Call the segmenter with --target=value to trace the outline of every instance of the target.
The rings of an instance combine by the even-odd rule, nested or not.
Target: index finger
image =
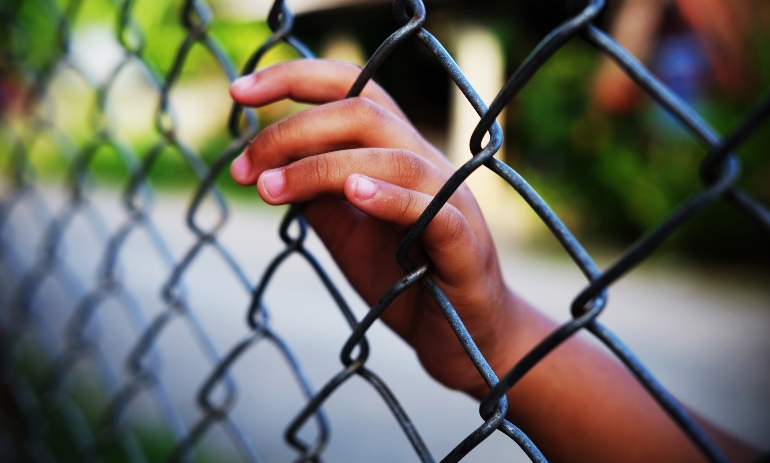
[[[230,88],[230,94],[235,101],[246,106],[263,106],[273,102],[288,98],[298,102],[320,104],[344,99],[361,72],[361,68],[353,64],[328,60],[303,59],[279,63],[249,75],[240,78],[233,82]],[[360,95],[370,99],[400,118],[407,120],[406,116],[391,97],[375,82],[369,81]]]

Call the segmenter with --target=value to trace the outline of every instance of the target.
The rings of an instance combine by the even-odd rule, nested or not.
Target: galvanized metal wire
[[[54,462],[68,459],[52,451],[47,421],[60,416],[75,445],[74,461],[101,461],[117,446],[130,462],[150,461],[126,417],[140,395],[151,396],[175,443],[166,458],[172,461],[193,461],[197,446],[214,427],[221,427],[244,461],[261,462],[260,450],[232,413],[238,391],[230,371],[258,343],[274,345],[307,400],[283,434],[299,461],[321,461],[330,438],[329,424],[322,407],[340,387],[356,375],[371,386],[388,407],[422,462],[436,460],[391,390],[366,364],[371,348],[365,334],[396,297],[412,285],[422,283],[429,289],[468,355],[491,390],[480,404],[480,425],[440,461],[459,461],[494,432],[501,432],[515,441],[532,461],[546,461],[534,442],[506,417],[506,393],[553,349],[583,329],[608,347],[710,461],[727,461],[722,451],[630,351],[597,317],[607,308],[607,292],[614,282],[635,268],[687,221],[720,197],[726,199],[770,230],[770,210],[736,185],[741,164],[734,151],[770,117],[770,98],[765,98],[733,131],[722,138],[706,121],[593,22],[604,6],[604,0],[593,0],[547,35],[511,76],[488,107],[478,95],[443,45],[422,26],[428,13],[421,0],[394,0],[393,15],[401,25],[376,50],[347,95],[356,97],[393,50],[406,40],[417,40],[427,48],[479,114],[479,122],[470,139],[470,159],[453,174],[405,236],[395,256],[405,275],[359,320],[320,263],[305,246],[308,229],[298,206],[291,207],[280,224],[279,234],[284,245],[255,284],[218,237],[229,216],[227,202],[215,182],[262,127],[254,111],[234,104],[228,123],[231,142],[213,162],[205,162],[197,151],[178,138],[178,125],[170,97],[194,46],[202,47],[231,82],[238,75],[222,47],[207,31],[214,17],[204,0],[185,0],[180,6],[179,22],[185,33],[164,76],[146,58],[147,41],[133,14],[133,0],[115,0],[115,38],[122,48],[122,58],[104,82],[95,80],[70,57],[69,45],[81,0],[68,0],[63,9],[54,0],[35,0],[56,31],[47,60],[33,67],[24,55],[30,52],[23,21],[17,21],[22,1],[5,2],[2,7],[3,67],[26,77],[20,104],[25,115],[21,125],[4,117],[3,134],[10,156],[4,161],[6,186],[0,206],[0,258],[7,304],[0,315],[0,369],[4,386],[17,407],[25,429],[0,442],[2,461]],[[503,132],[496,119],[542,66],[567,42],[578,37],[615,61],[634,82],[707,148],[701,171],[704,186],[623,253],[613,264],[602,270],[543,199],[518,172],[494,157],[503,142]],[[540,217],[586,277],[586,286],[571,304],[572,319],[547,336],[505,375],[498,379],[445,294],[428,275],[426,266],[416,267],[409,259],[409,250],[457,188],[477,169],[489,169],[507,182]],[[342,344],[340,370],[316,391],[284,339],[273,330],[263,297],[276,272],[294,254],[308,262],[351,328],[351,335]],[[251,302],[244,312],[249,334],[219,353],[190,304],[184,277],[204,250],[216,253]],[[180,155],[199,180],[186,213],[186,226],[197,239],[180,260],[175,259],[152,216],[151,170],[170,149]],[[186,327],[209,363],[210,373],[198,390],[199,420],[186,423],[161,376],[157,344],[172,324]],[[139,66],[158,98],[154,144],[142,153],[116,136],[107,108],[114,83],[128,65]],[[56,126],[47,96],[54,76],[65,67],[79,75],[96,93],[90,137],[84,144]],[[167,269],[167,277],[159,300],[165,308],[151,318],[125,283],[121,264],[128,239],[144,233]],[[121,200],[124,222],[110,233],[93,202],[90,168],[96,152],[106,146],[116,150],[128,174]],[[55,211],[38,183],[29,156],[34,143],[43,138],[55,139],[69,170],[64,205]],[[124,312],[136,341],[122,365],[128,372],[121,381],[99,345],[107,334],[98,330],[98,314],[108,303]],[[239,74],[253,73],[268,51],[283,41],[303,57],[314,56],[292,33],[294,16],[282,0],[275,0],[266,21],[274,34],[256,48]],[[91,244],[102,255],[96,280],[84,282],[72,268],[74,257],[65,253],[63,238],[76,220],[88,224]],[[72,380],[83,363],[90,364],[109,398],[96,425],[87,421],[82,405],[72,397]],[[69,314],[61,346],[38,297],[42,287],[52,281],[63,287]],[[36,258],[31,261],[19,252],[9,219],[19,209],[28,210],[39,235]],[[46,367],[42,386],[33,386],[24,371],[24,357],[31,346],[42,353]],[[213,225],[205,225],[200,212],[206,202],[216,205],[217,219]],[[316,435],[309,441],[299,433],[312,420]]]

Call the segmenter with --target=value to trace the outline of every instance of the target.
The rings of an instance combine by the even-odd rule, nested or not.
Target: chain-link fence
[[[203,48],[231,82],[238,74],[221,46],[207,32],[213,16],[203,0],[185,0],[178,15],[185,32],[163,76],[146,60],[147,42],[133,14],[133,0],[116,0],[115,37],[123,52],[106,79],[92,79],[69,54],[71,27],[79,12],[80,0],[57,1],[31,1],[54,29],[48,56],[31,65],[30,30],[18,17],[26,2],[12,1],[2,4],[3,61],[6,75],[17,75],[21,97],[14,98],[15,116],[4,117],[3,134],[9,156],[3,160],[6,176],[0,219],[0,264],[4,273],[2,324],[2,391],[4,432],[0,455],[3,461],[61,461],[60,441],[67,441],[75,461],[113,461],[196,460],[198,445],[215,427],[224,432],[244,461],[261,461],[260,452],[240,423],[231,415],[238,391],[230,371],[253,347],[267,342],[277,349],[306,399],[283,435],[299,461],[321,461],[331,433],[322,406],[352,377],[364,379],[385,403],[422,462],[435,460],[404,408],[377,374],[366,366],[370,348],[366,332],[395,298],[414,283],[426,285],[490,390],[480,407],[481,424],[441,460],[457,462],[496,431],[509,436],[534,461],[545,461],[537,446],[507,416],[506,392],[561,343],[585,329],[614,353],[710,461],[726,461],[725,455],[615,335],[596,320],[606,305],[608,287],[640,264],[685,222],[717,199],[723,198],[770,229],[770,210],[736,186],[740,162],[733,153],[770,115],[770,99],[763,100],[729,135],[722,137],[639,62],[592,22],[604,7],[604,0],[592,0],[543,39],[505,84],[489,107],[481,100],[443,45],[423,27],[427,12],[421,0],[395,0],[392,10],[401,25],[376,51],[347,95],[357,96],[389,54],[405,40],[418,40],[428,49],[479,114],[481,118],[470,141],[472,156],[454,173],[405,236],[396,257],[406,274],[359,321],[328,274],[304,244],[308,231],[298,206],[291,207],[277,230],[284,245],[255,285],[218,237],[228,218],[228,206],[216,181],[262,127],[255,111],[234,105],[229,120],[230,143],[211,161],[178,137],[178,121],[169,98],[194,47]],[[504,139],[496,118],[560,47],[577,36],[614,61],[651,97],[707,148],[701,171],[704,186],[602,271],[543,199],[515,170],[493,157]],[[426,265],[415,269],[407,254],[450,196],[472,172],[487,168],[502,178],[534,209],[584,274],[589,284],[572,302],[572,319],[548,336],[501,378],[497,378],[443,291],[429,278]],[[342,349],[340,370],[316,391],[280,334],[274,331],[262,299],[276,272],[292,254],[301,256],[312,268],[351,327]],[[252,302],[245,309],[249,334],[219,353],[191,306],[184,276],[205,252],[216,254],[229,270],[229,276]],[[186,217],[186,226],[197,239],[180,260],[175,258],[168,244],[176,238],[162,234],[152,216],[150,172],[171,151],[180,156],[198,179]],[[198,390],[197,403],[202,415],[195,423],[183,418],[159,372],[158,343],[172,326],[183,326],[210,364],[210,373]],[[111,90],[126,68],[139,65],[142,77],[157,95],[154,142],[146,148],[130,145],[116,133],[110,108]],[[96,92],[88,140],[83,144],[54,122],[55,107],[47,96],[63,68],[76,73]],[[125,282],[127,272],[143,272],[142,268],[123,271],[126,245],[137,234],[146,236],[166,276],[160,296],[164,309],[152,317]],[[117,154],[128,176],[120,201],[123,224],[110,232],[94,203],[91,166],[100,150],[107,148]],[[275,0],[266,22],[274,33],[256,48],[240,73],[252,73],[271,49],[284,42],[303,57],[312,57],[311,51],[291,34],[294,17],[283,1]],[[150,397],[174,444],[161,455],[152,455],[128,417],[139,397]],[[63,204],[53,199],[48,188],[38,183],[30,152],[45,139],[69,170]],[[97,316],[107,307],[124,315],[133,346],[119,366],[109,359],[99,341],[114,334],[98,330]],[[98,279],[84,282],[74,270],[80,255],[67,255],[62,242],[76,225],[89,247],[99,252]],[[94,412],[77,394],[73,381],[82,363],[91,365],[102,393],[109,395],[104,406]],[[40,295],[51,283],[60,288],[59,306],[70,304],[66,322],[57,330]],[[9,218],[22,213],[27,215],[26,237],[14,236]],[[217,213],[213,223],[202,210],[213,205]],[[25,254],[21,242],[34,242],[35,253]],[[303,430],[309,422],[314,423],[312,436]],[[124,379],[115,371],[125,366]],[[248,385],[239,392],[248,396]]]

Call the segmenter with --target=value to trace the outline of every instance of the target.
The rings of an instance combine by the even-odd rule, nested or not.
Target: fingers
[[[435,166],[419,156],[408,151],[393,149],[371,149],[365,148],[333,152],[305,158],[280,168],[263,171],[257,182],[257,188],[260,195],[266,202],[272,205],[304,202],[326,195],[344,198],[344,183],[349,176],[356,172],[407,188],[433,195],[439,190],[445,181],[445,177]]]
[[[262,106],[280,100],[289,98],[295,101],[318,104],[344,99],[361,71],[360,67],[347,63],[325,60],[303,59],[276,64],[253,74],[245,76],[232,83],[230,90],[232,98],[239,103],[248,106]],[[379,85],[370,80],[360,95],[370,99],[398,117],[406,120],[406,117],[396,103]]]
[[[470,224],[459,210],[450,204],[445,204],[434,219],[429,224],[420,238],[420,242],[432,262],[442,281],[450,285],[461,285],[472,277],[470,269],[478,269],[482,265],[479,261],[481,254],[478,242]],[[369,216],[406,228],[413,225],[432,200],[431,195],[401,187],[387,182],[359,174],[353,174],[346,179],[344,185],[344,195],[352,205]]]
[[[386,182],[433,196],[441,189],[448,177],[433,164],[415,154],[405,150],[365,148],[326,153],[308,157],[279,168],[263,171],[257,182],[257,190],[265,202],[273,205],[306,202],[325,196],[344,198],[344,183],[349,176],[356,173],[379,179]],[[448,202],[462,211],[473,224],[484,223],[476,203],[466,186],[462,184],[460,193],[451,196]]]
[[[327,152],[353,148],[370,147],[382,147],[402,149],[423,154],[434,164],[447,172],[451,172],[453,168],[446,158],[422,138],[411,124],[387,111],[373,101],[366,98],[351,98],[308,109],[269,126],[258,135],[243,154],[233,162],[231,173],[235,181],[243,185],[253,185],[263,171],[285,165],[294,160]]]

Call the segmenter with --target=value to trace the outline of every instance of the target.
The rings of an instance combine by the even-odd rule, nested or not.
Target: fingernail
[[[240,77],[231,83],[231,90],[237,92],[241,92],[246,91],[253,87],[256,82],[256,75],[252,74]]]
[[[231,167],[231,172],[234,177],[238,177],[235,179],[245,181],[248,177],[251,171],[251,163],[245,151],[240,155],[232,162]]]
[[[260,180],[264,188],[272,198],[276,198],[281,195],[285,187],[285,175],[282,169],[276,169],[274,170],[267,170],[260,176]]]
[[[357,180],[356,187],[356,196],[360,199],[368,199],[372,197],[375,193],[377,188],[375,183],[374,183],[365,177],[359,175]]]

